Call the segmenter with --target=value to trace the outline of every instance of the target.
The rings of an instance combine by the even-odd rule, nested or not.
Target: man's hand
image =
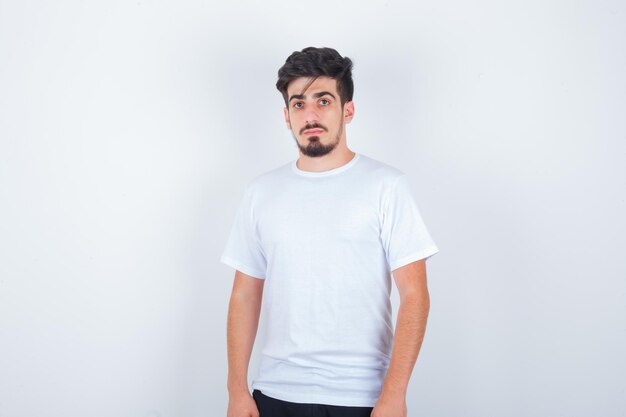
[[[243,392],[235,394],[229,396],[229,401],[227,413],[227,417],[259,417],[259,412],[255,401],[251,394],[247,391],[243,391]]]
[[[407,417],[407,409],[405,396],[401,394],[382,394],[379,398],[372,411],[371,417]]]

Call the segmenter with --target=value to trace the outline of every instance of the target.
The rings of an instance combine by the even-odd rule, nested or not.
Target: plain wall
[[[345,2],[69,1],[0,1],[0,417],[187,417],[226,416],[226,317],[234,271],[219,262],[245,184],[255,176],[297,158],[297,149],[283,118],[281,96],[275,88],[276,72],[290,53],[308,46],[330,46],[354,60],[355,117],[347,129],[348,147],[407,172],[426,223],[441,251],[427,262],[431,307],[425,339],[411,378],[407,400],[410,417],[626,416],[626,216],[626,4],[622,1],[397,1]],[[248,377],[254,378],[263,320]],[[399,300],[394,286],[394,321]]]

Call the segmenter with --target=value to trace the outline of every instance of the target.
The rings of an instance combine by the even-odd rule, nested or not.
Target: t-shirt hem
[[[233,268],[242,272],[247,275],[260,279],[265,279],[265,273],[262,272],[254,268],[252,268],[246,265],[227,256],[222,255],[219,261]]]
[[[298,403],[317,404],[357,407],[374,407],[379,398],[357,398],[342,396],[333,396],[313,393],[299,394],[301,393],[279,391],[256,384],[257,385],[253,385],[253,390],[256,389],[268,396],[279,400]]]
[[[420,260],[425,258],[427,259],[440,251],[437,246],[433,245],[425,249],[402,258],[391,263],[390,266],[391,271],[415,261]]]

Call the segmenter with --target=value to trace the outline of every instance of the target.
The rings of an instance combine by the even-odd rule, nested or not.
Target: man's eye
[[[299,102],[296,102],[293,106],[293,107],[298,108],[300,108],[303,103]]]
[[[320,103],[324,104],[325,105],[331,104],[330,103],[330,101],[326,99],[322,99],[321,101],[320,99]],[[326,104],[322,103],[325,102],[326,102]]]

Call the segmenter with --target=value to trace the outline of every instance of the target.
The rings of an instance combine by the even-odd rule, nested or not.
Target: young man
[[[306,416],[353,417],[406,417],[406,390],[424,335],[429,309],[425,261],[439,251],[422,219],[405,174],[396,168],[348,149],[345,126],[354,117],[352,61],[330,48],[309,48],[292,53],[278,72],[277,87],[285,99],[284,117],[299,149],[299,158],[256,177],[245,188],[221,261],[236,269],[228,316],[228,417],[302,417]],[[267,341],[262,350],[259,374],[252,383],[253,393],[248,392],[247,370],[262,308],[267,322]],[[390,299],[392,274],[400,295],[400,305],[394,335]]]

